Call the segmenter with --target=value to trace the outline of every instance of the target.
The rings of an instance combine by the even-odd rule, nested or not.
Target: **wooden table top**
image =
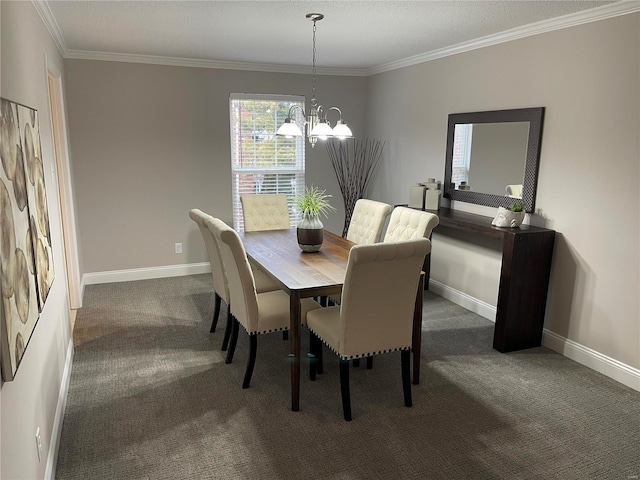
[[[240,233],[241,237],[249,258],[263,270],[277,281],[286,291],[314,291],[321,289],[327,294],[339,293],[344,281],[349,251],[354,244],[338,235],[325,230],[323,245],[319,252],[309,253],[302,252],[297,242],[296,227],[290,229],[248,232]]]

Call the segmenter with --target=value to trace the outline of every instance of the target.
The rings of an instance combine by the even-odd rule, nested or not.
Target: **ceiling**
[[[312,23],[305,18],[306,13],[319,12],[326,16],[317,25],[317,62],[319,73],[370,74],[498,42],[621,14],[638,8],[638,2],[584,1],[580,0],[496,1],[486,0],[464,1],[308,1],[300,0],[278,1],[103,1],[33,0],[64,56],[68,58],[89,58],[150,63],[187,64],[226,68],[254,69],[274,71],[309,71],[312,55]]]

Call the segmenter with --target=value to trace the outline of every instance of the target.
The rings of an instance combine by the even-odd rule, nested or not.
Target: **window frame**
[[[303,192],[305,184],[305,173],[306,161],[305,138],[286,139],[282,137],[276,137],[276,131],[285,118],[280,118],[275,114],[274,128],[273,132],[265,132],[269,139],[276,138],[276,142],[287,142],[289,146],[293,145],[295,149],[295,165],[277,166],[277,155],[274,161],[276,165],[272,166],[258,165],[238,165],[238,160],[245,157],[242,151],[242,140],[243,132],[238,130],[239,124],[235,110],[238,108],[235,102],[245,102],[255,101],[279,103],[285,102],[291,105],[296,104],[304,109],[305,97],[297,95],[263,94],[230,93],[229,100],[230,141],[232,187],[232,203],[233,227],[238,231],[244,231],[244,226],[240,196],[247,193],[260,193],[242,186],[241,175],[254,175],[258,174],[271,175],[293,175],[291,191],[278,191],[279,183],[276,179],[274,185],[277,190],[270,189],[266,193],[287,193],[290,221],[293,226],[299,221],[299,210],[295,204],[295,197]],[[294,120],[299,124],[305,122],[299,109],[296,109]],[[260,135],[264,135],[264,129],[261,133],[252,132],[254,151]],[[254,156],[254,161],[261,159]],[[276,156],[278,143],[276,143]]]

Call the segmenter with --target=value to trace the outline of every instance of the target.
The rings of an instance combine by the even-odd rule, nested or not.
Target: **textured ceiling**
[[[311,12],[324,13],[325,19],[317,23],[317,65],[324,68],[366,70],[523,27],[596,8],[601,10],[613,2],[599,1],[480,1],[233,1],[69,1],[49,0],[36,2],[50,10],[49,20],[57,31],[63,54],[70,57],[87,57],[94,53],[123,54],[228,62],[300,66],[310,66],[312,49],[312,24],[304,15]]]

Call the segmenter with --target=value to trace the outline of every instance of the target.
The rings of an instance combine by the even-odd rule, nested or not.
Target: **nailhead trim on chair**
[[[394,352],[399,351],[408,350],[412,347],[399,347],[391,349],[388,349],[377,351],[368,352],[357,355],[345,356],[341,355],[321,337],[314,331],[310,329],[329,349],[337,355],[343,360],[351,360],[361,358],[363,358],[374,355]]]
[[[250,335],[257,335],[282,331],[287,331],[290,329],[287,327],[282,327],[282,328],[263,330],[262,331],[246,332]]]

